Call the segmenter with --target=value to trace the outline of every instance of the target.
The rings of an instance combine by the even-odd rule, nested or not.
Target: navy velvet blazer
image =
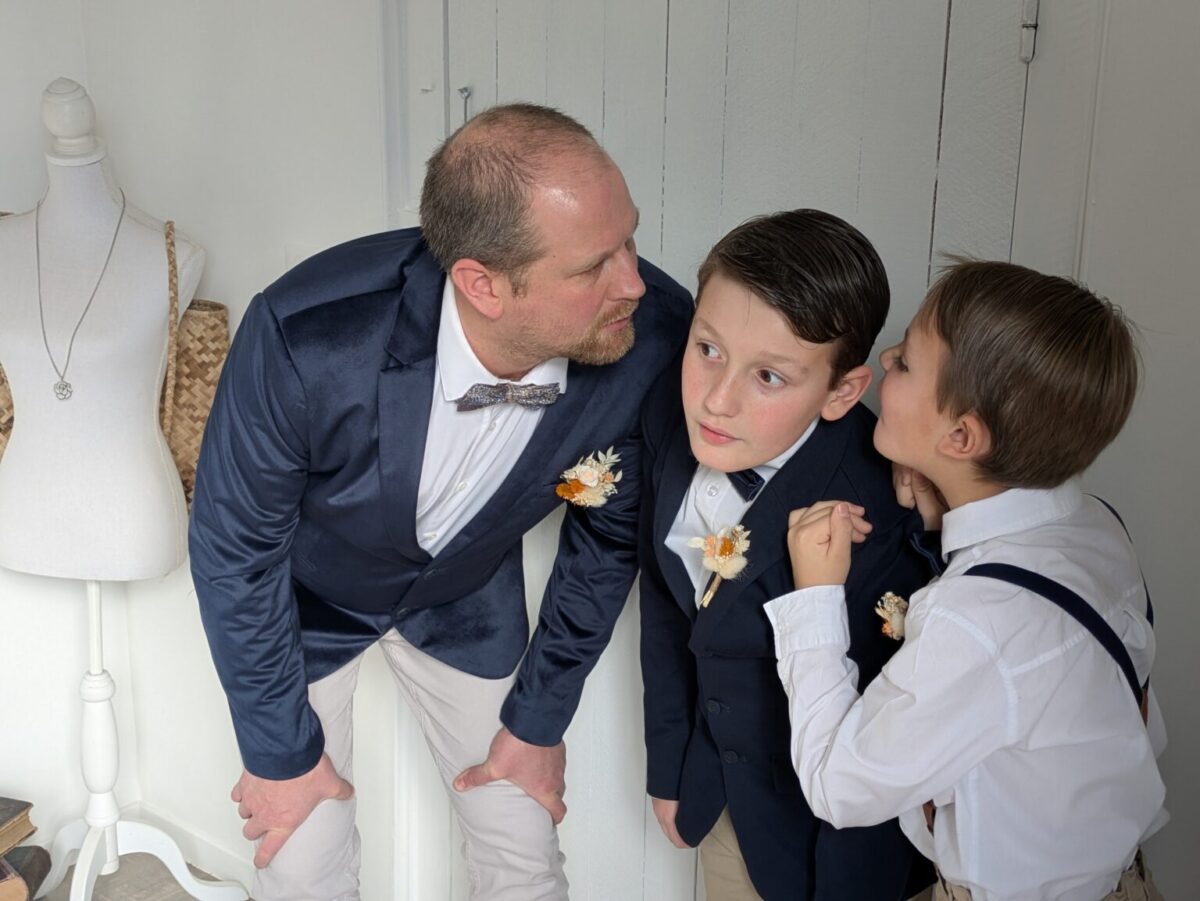
[[[645,392],[682,344],[692,307],[687,292],[644,261],[639,268],[648,290],[634,317],[637,341],[624,359],[606,367],[570,365],[568,391],[548,409],[515,467],[480,513],[434,558],[420,547],[415,531],[416,501],[434,383],[435,357],[444,276],[416,228],[364,237],[323,252],[291,270],[252,301],[232,345],[202,445],[190,537],[192,570],[213,659],[229,701],[243,762],[256,775],[278,779],[296,776],[315,766],[325,743],[305,686],[346,664],[394,625],[416,647],[456,668],[488,679],[510,675],[530,647],[500,716],[517,737],[543,746],[558,743],[573,714],[586,676],[605,646],[635,575],[640,438],[637,418]],[[521,555],[521,536],[562,502],[554,493],[561,472],[586,455],[613,446],[622,454],[620,491],[601,508],[569,507],[534,635],[529,638]]]
[[[882,634],[874,604],[888,589],[906,597],[929,580],[927,564],[910,546],[910,535],[921,527],[919,517],[896,504],[889,465],[872,447],[874,416],[860,404],[838,422],[821,421],[807,441],[765,486],[741,522],[752,533],[747,568],[736,580],[722,583],[708,607],[697,610],[695,588],[680,558],[664,544],[696,469],[681,409],[678,360],[649,394],[644,410],[643,499],[640,535],[642,656],[649,795],[679,801],[676,825],[683,840],[698,845],[727,805],[751,879],[763,898],[882,901],[905,898],[914,852],[894,820],[871,828],[837,830],[816,818],[807,805],[790,761],[788,704],[776,672],[773,630],[762,608],[765,603],[794,589],[786,539],[789,511],[826,498],[861,503],[874,529],[865,544],[855,545],[847,591],[852,656],[859,668],[860,688],[877,674],[897,645]]]

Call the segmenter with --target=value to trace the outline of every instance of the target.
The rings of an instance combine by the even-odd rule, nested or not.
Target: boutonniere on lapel
[[[889,591],[882,596],[875,607],[876,612],[884,621],[881,630],[884,635],[898,641],[903,639],[906,613],[909,605],[905,599]]]
[[[707,607],[722,581],[736,578],[745,568],[747,564],[746,553],[750,548],[749,533],[741,524],[730,527],[723,528],[714,535],[689,539],[688,546],[703,549],[703,567],[714,573],[701,600],[701,607]]]
[[[556,494],[565,500],[576,505],[586,507],[599,507],[605,505],[609,497],[617,492],[617,483],[622,479],[622,471],[613,472],[613,466],[621,460],[611,447],[606,451],[598,451],[583,458],[574,466],[564,471],[561,475],[562,482],[556,486]]]

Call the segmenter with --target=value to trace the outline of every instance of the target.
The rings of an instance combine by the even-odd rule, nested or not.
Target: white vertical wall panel
[[[1066,234],[1082,234],[1078,268],[1073,274],[1067,257],[1060,272],[1074,275],[1124,308],[1140,328],[1144,369],[1139,396],[1125,429],[1085,476],[1085,487],[1116,505],[1129,527],[1155,604],[1157,648],[1153,680],[1170,738],[1161,762],[1172,821],[1146,845],[1146,855],[1164,898],[1190,897],[1200,879],[1195,837],[1200,833],[1200,788],[1194,762],[1200,754],[1200,711],[1194,695],[1199,676],[1195,648],[1200,619],[1195,602],[1195,561],[1200,552],[1194,520],[1200,497],[1193,474],[1200,431],[1196,392],[1200,355],[1200,317],[1193,263],[1200,243],[1200,182],[1196,174],[1196,148],[1200,141],[1200,61],[1194,51],[1200,32],[1200,5],[1157,0],[1146,4],[1096,3],[1105,17],[1103,38],[1070,49],[1075,66],[1088,76],[1100,71],[1096,84],[1081,80],[1074,93],[1054,93],[1062,85],[1046,84],[1047,101],[1057,99],[1069,131],[1061,129],[1054,115],[1040,115],[1027,124],[1016,235],[1042,233],[1046,221],[1077,225]],[[1079,13],[1052,5],[1044,11],[1047,27],[1075,27]],[[1054,181],[1066,156],[1074,157],[1087,182],[1078,174],[1056,191]],[[1050,70],[1031,72],[1031,93],[1041,93],[1043,77],[1054,80]],[[1036,242],[1021,237],[1018,246],[1035,249]]]
[[[727,95],[726,79],[729,0],[694,0],[673,3],[670,8],[670,29],[666,77],[666,122],[664,152],[669,162],[663,173],[663,210],[660,265],[691,291],[695,289],[695,272],[720,229],[723,192]]]
[[[1030,140],[1023,141],[1021,167],[1015,214],[1012,261],[1057,274],[1078,277],[1088,177],[1090,170],[1105,7],[1107,3],[1094,0],[1057,0],[1043,5],[1037,37],[1037,52],[1029,70],[1029,88],[1025,106],[1024,133]]]
[[[500,0],[446,0],[447,17],[448,125],[451,131],[463,123],[463,104],[458,92],[461,87],[471,87],[472,95],[467,104],[467,113],[471,115],[496,103],[498,96],[498,81],[497,72]],[[421,41],[423,36],[412,35],[410,40]],[[405,48],[396,48],[396,52],[405,52]],[[433,0],[421,0],[427,3]]]
[[[1008,260],[1011,250],[1011,229],[1020,151],[1026,67],[1020,60],[1020,0],[951,2],[937,194],[933,233],[934,267],[939,265],[938,253],[963,253],[982,258]]]
[[[605,28],[607,4],[591,0],[555,0],[550,6],[547,33],[547,69],[546,102],[550,105],[569,112],[597,136],[602,136],[604,129],[606,87],[605,74],[607,44]]]
[[[83,83],[87,81],[87,63],[80,0],[44,0],[38,3],[22,3],[15,0],[0,0],[0,57],[3,61],[3,75],[0,79],[0,108],[6,115],[0,135],[0,210],[18,212],[32,209],[46,189],[44,154],[46,146],[45,130],[41,126],[42,91],[54,78],[67,77]],[[36,38],[53,35],[53,41]]]
[[[547,95],[547,39],[549,0],[500,0],[497,7],[500,11],[496,21],[496,69],[497,101],[526,100],[537,103],[545,103]]]
[[[853,220],[861,144],[868,3],[864,0],[807,2],[773,1],[768,3],[734,4],[730,18],[729,55],[723,224],[725,229],[753,214],[800,206],[821,208]]]
[[[663,137],[665,109],[665,71],[667,47],[667,0],[605,0],[604,125],[598,137],[622,170],[641,218],[637,236],[644,253],[652,259],[658,259],[662,216]],[[582,35],[582,41],[594,40],[594,36]]]
[[[932,203],[932,187],[937,176],[937,142],[942,61],[936,46],[944,37],[947,3],[942,0],[917,4],[876,2],[870,6],[864,80],[865,84],[855,210],[851,218],[874,243],[887,269],[892,299],[891,314],[878,343],[883,346],[896,342],[921,301],[926,283]]]

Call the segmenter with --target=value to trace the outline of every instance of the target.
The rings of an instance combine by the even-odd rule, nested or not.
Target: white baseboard
[[[121,807],[121,817],[140,821],[163,830],[176,842],[188,862],[216,878],[237,881],[248,888],[252,881],[254,870],[252,862],[231,852],[208,837],[194,832],[145,802],[135,802]]]

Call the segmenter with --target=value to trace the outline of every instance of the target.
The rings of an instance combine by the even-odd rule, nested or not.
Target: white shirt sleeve
[[[818,586],[784,595],[764,607],[775,630],[778,673],[789,700],[792,760],[807,801],[815,813],[838,828],[875,825],[930,801],[948,803],[947,791],[967,771],[994,750],[1016,738],[1016,699],[1012,684],[985,630],[945,608],[929,603],[931,590],[915,595],[906,620],[904,643],[860,698],[856,689],[857,669],[847,655],[849,637],[843,586]]]

